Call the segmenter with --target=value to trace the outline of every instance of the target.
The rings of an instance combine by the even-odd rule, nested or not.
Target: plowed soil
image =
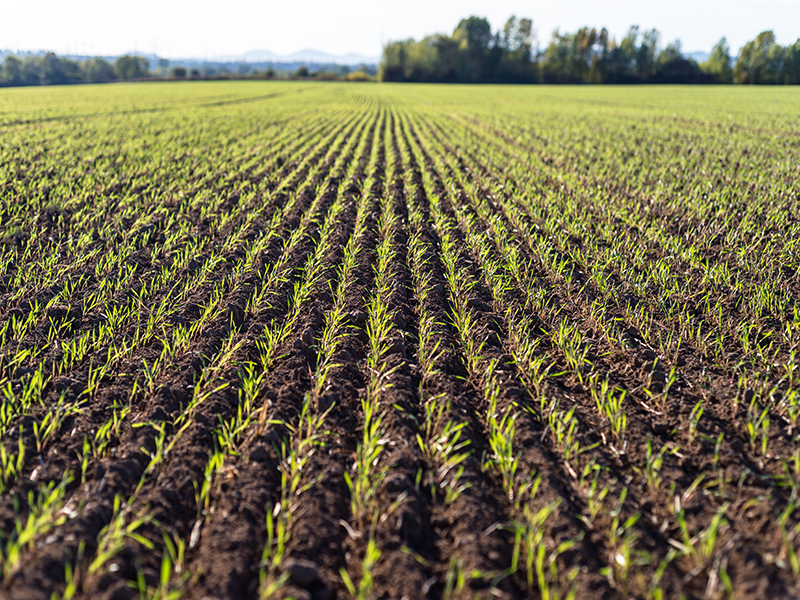
[[[757,114],[712,90],[598,90],[324,85],[266,82],[3,91],[2,272],[0,292],[3,477],[0,498],[2,598],[310,598],[798,598],[800,448],[795,431],[798,264],[798,161],[796,100],[776,96],[774,113]],[[377,339],[375,296],[386,306],[389,329]],[[622,433],[602,403],[621,397]],[[364,463],[362,451],[374,441],[377,453]],[[259,381],[249,396],[248,376]]]

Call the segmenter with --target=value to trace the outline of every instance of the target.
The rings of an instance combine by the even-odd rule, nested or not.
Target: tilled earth
[[[763,256],[788,256],[798,227],[782,189],[748,183],[768,157],[736,149],[743,186],[712,174],[717,150],[708,123],[687,121],[662,138],[660,117],[641,123],[636,105],[618,97],[604,127],[650,126],[662,144],[691,142],[701,149],[681,171],[671,157],[625,149],[627,161],[671,172],[673,180],[625,179],[607,154],[586,165],[568,151],[609,133],[565,125],[582,109],[565,101],[538,108],[520,96],[494,107],[489,91],[437,90],[433,104],[417,89],[267,83],[227,84],[117,88],[115,109],[91,111],[77,91],[65,90],[60,114],[24,113],[3,117],[11,147],[4,158],[2,318],[3,472],[0,512],[4,598],[449,598],[797,598],[800,454],[794,430],[794,317],[771,307],[753,316],[755,300],[774,275],[738,262],[733,233],[750,213],[732,202],[710,218],[691,189],[699,168],[731,195],[751,193],[771,200],[786,223],[766,223]],[[747,283],[743,288],[705,288],[707,273],[717,267]],[[799,285],[790,260],[777,285],[795,300]],[[653,206],[653,189],[667,185],[689,196]],[[639,285],[666,264],[673,270],[656,281],[681,281],[681,287]],[[757,123],[736,133],[744,140],[772,135]],[[631,253],[599,254],[622,240]],[[656,106],[671,128],[672,107]]]

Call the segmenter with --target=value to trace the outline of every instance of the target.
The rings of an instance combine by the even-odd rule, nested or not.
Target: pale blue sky
[[[98,0],[6,0],[0,23],[0,48],[21,49],[48,49],[61,53],[114,55],[136,50],[173,58],[187,57],[218,58],[264,48],[285,55],[308,47],[335,54],[354,52],[366,55],[379,55],[384,41],[453,30],[459,19],[473,14],[487,17],[495,30],[512,14],[533,18],[540,46],[546,45],[554,28],[573,31],[584,25],[606,27],[619,39],[631,24],[660,29],[663,44],[680,37],[685,52],[708,51],[721,36],[727,36],[733,53],[764,29],[774,29],[780,44],[793,43],[800,35],[800,0],[660,0],[564,1],[482,0],[441,1],[437,0],[308,0],[291,2],[270,0],[139,0],[122,3]]]

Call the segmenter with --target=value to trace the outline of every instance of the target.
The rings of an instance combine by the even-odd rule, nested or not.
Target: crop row
[[[609,93],[604,105],[591,91],[565,90],[555,104],[542,92],[513,88],[500,100],[482,89],[249,84],[172,87],[161,100],[148,85],[110,93],[106,101],[41,113],[16,106],[0,115],[9,133],[2,170],[0,277],[0,499],[2,588],[9,597],[537,597],[752,597],[795,594],[798,574],[800,455],[795,433],[800,406],[796,359],[800,321],[796,297],[796,147],[782,138],[797,128],[782,112],[745,118],[733,109],[700,109],[676,91],[670,103],[643,90]],[[77,102],[84,92],[65,90],[65,102]]]

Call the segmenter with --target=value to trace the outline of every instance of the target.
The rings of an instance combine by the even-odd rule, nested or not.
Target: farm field
[[[276,82],[189,82],[0,90],[0,597],[9,599],[472,598],[800,598],[800,372],[800,277],[800,96],[795,89],[675,87],[434,86]]]

